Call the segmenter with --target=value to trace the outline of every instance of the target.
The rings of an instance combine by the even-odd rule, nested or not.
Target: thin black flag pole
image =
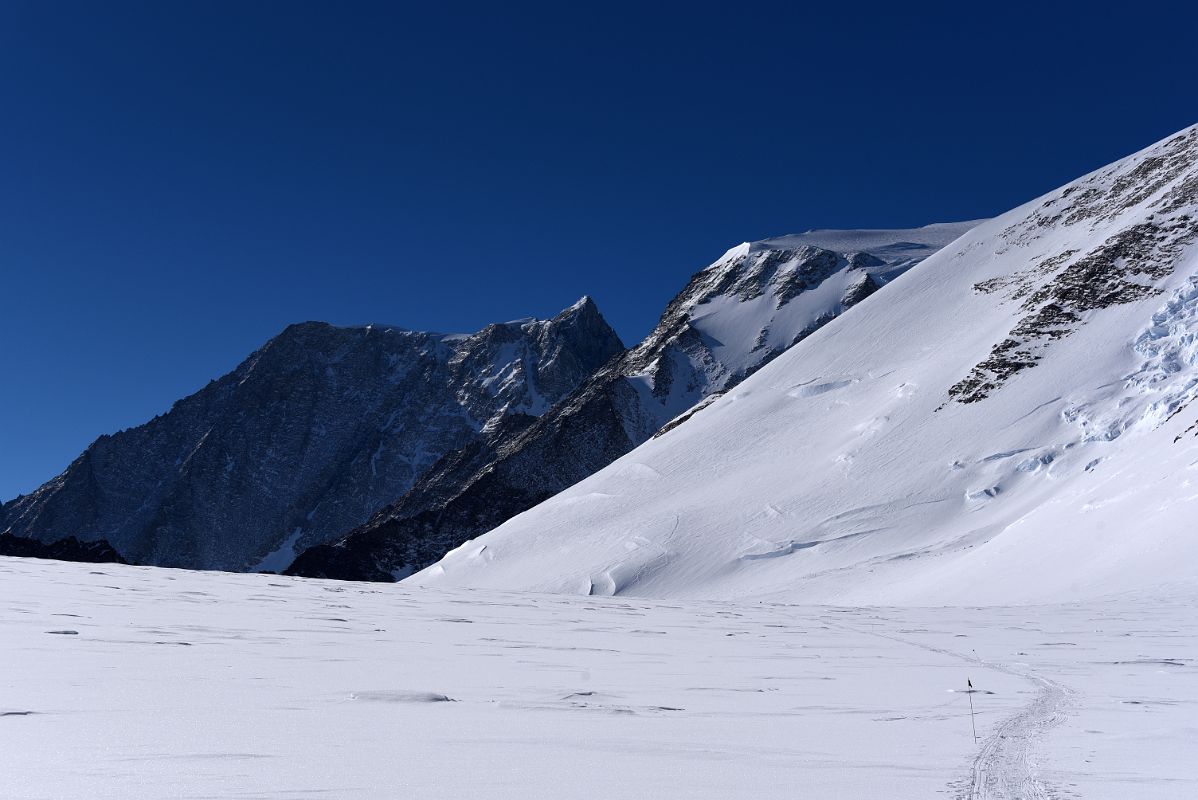
[[[977,741],[976,726],[976,722],[972,700],[972,695],[974,691],[971,680],[967,676],[967,692],[969,699],[971,714],[971,722],[974,740],[976,745]]]

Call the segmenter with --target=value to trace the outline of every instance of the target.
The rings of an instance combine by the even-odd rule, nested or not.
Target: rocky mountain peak
[[[302,546],[318,543],[365,521],[375,510],[403,494],[438,458],[474,443],[505,418],[535,418],[574,389],[624,347],[593,303],[586,299],[550,319],[491,325],[472,335],[445,335],[376,324],[350,327],[311,321],[289,325],[233,370],[144,425],[99,439],[64,472],[31,494],[4,505],[0,518],[8,532],[48,542],[74,535],[83,540],[105,539],[133,563],[240,570],[286,566]]]

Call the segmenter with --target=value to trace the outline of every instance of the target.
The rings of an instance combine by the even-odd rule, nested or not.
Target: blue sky
[[[420,329],[469,332],[498,319],[549,315],[588,293],[629,344],[641,338],[688,276],[740,241],[819,227],[905,226],[993,215],[1196,121],[1192,36],[1198,15],[1188,4],[1119,5],[1117,15],[1092,4],[901,5],[889,12],[790,4],[491,4],[7,2],[0,4],[0,375],[0,500],[32,489],[61,470],[97,435],[141,423],[228,370],[289,322],[318,319],[346,325],[378,321]]]

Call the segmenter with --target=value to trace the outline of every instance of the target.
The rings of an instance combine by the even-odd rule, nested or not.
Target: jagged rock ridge
[[[1130,158],[1083,179],[1050,198],[1026,220],[1003,231],[1002,239],[1025,248],[1050,229],[1085,224],[1092,226],[1104,224],[1149,199],[1147,220],[1116,231],[1097,246],[1081,254],[1072,247],[1040,259],[1028,269],[974,284],[974,291],[1006,294],[1006,300],[1022,299],[1021,310],[1026,312],[1006,337],[992,348],[990,355],[948,390],[951,398],[964,404],[982,400],[1017,373],[1037,365],[1052,342],[1072,334],[1087,312],[1133,302],[1162,291],[1154,282],[1172,273],[1179,253],[1198,238],[1198,229],[1190,212],[1198,198],[1198,176],[1192,174],[1178,180],[1198,159],[1198,131],[1191,129],[1165,142],[1157,152]]]
[[[130,561],[141,564],[234,570],[282,569],[306,546],[326,541],[367,520],[373,511],[403,494],[440,457],[475,443],[494,429],[519,429],[560,400],[624,347],[588,297],[548,321],[526,320],[489,326],[471,336],[415,332],[391,326],[338,327],[314,321],[290,326],[230,373],[174,405],[170,411],[141,426],[100,438],[60,475],[31,494],[11,501],[0,512],[3,530],[48,542],[70,535],[85,540],[106,539]]]

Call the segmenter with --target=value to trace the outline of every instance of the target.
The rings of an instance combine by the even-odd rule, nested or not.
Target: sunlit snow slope
[[[409,580],[418,584],[653,596],[753,597],[854,602],[1016,602],[1094,596],[1165,582],[1193,582],[1197,578],[1198,404],[1186,406],[1198,391],[1198,127],[1193,127],[976,228],[800,343],[680,427],[642,446],[592,477],[460,548]]]

